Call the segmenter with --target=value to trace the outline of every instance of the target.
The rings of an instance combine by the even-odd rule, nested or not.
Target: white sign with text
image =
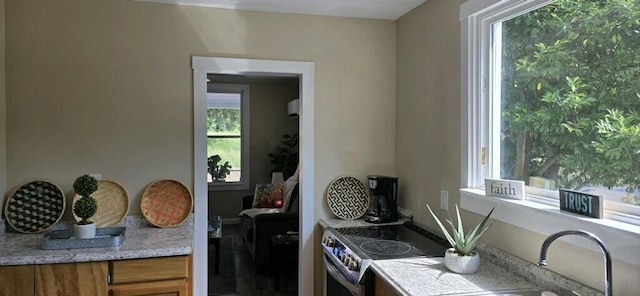
[[[485,196],[493,196],[519,200],[524,200],[524,181],[515,180],[497,179],[485,179]]]

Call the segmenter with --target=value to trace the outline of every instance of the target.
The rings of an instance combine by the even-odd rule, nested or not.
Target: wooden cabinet
[[[109,270],[111,278],[111,284],[109,288],[111,296],[137,296],[141,295],[154,296],[186,296],[190,295],[191,285],[191,272],[192,256],[175,256],[173,257],[166,257],[115,261],[109,262]]]
[[[190,296],[192,287],[192,256],[177,256],[127,260],[52,264],[13,266],[0,266],[0,296],[24,295],[47,296],[74,295],[108,296]]]
[[[148,282],[125,284],[114,285],[110,287],[111,296],[164,296],[184,296],[189,295],[188,293],[189,283],[184,279],[179,280],[171,280]]]
[[[33,295],[34,291],[34,265],[26,265],[24,266],[0,266],[0,290],[0,296],[19,295]]]
[[[399,295],[394,288],[391,287],[385,279],[376,274],[374,283],[375,287],[375,295],[378,296],[395,296]]]
[[[107,286],[107,262],[82,262],[80,263],[71,263],[55,264],[35,265],[35,295],[39,296],[78,295],[107,296],[108,287]]]

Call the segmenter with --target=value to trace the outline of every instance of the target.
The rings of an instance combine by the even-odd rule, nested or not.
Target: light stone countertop
[[[536,288],[535,285],[517,276],[506,272],[490,262],[482,262],[480,269],[477,273],[469,275],[462,275],[451,272],[443,265],[444,258],[431,258],[419,257],[388,260],[375,260],[371,266],[373,271],[388,282],[394,289],[402,295],[421,296],[480,292],[485,291],[493,291]]]
[[[529,288],[537,288],[542,290],[551,291],[561,296],[601,296],[603,293],[544,268],[482,243],[477,243],[476,250],[481,256],[481,267],[478,273],[470,275],[462,275],[451,272],[443,265],[444,258],[426,258],[422,257],[385,260],[374,260],[370,267],[375,272],[384,279],[401,295],[421,296],[426,295],[441,295],[461,293],[479,292],[489,290],[505,290]],[[321,219],[319,223],[323,228],[338,228],[385,225],[368,223],[361,220]],[[401,224],[409,219],[405,218],[392,224]]]
[[[46,264],[114,260],[130,259],[185,255],[192,253],[193,239],[193,217],[189,217],[187,221],[178,227],[168,228],[160,228],[144,223],[138,223],[136,218],[127,220],[118,226],[126,226],[125,239],[119,247],[97,248],[87,248],[52,250],[42,250],[41,246],[44,233],[33,234],[11,233],[0,233],[0,266],[13,265]],[[55,229],[63,229],[69,226],[62,223]]]

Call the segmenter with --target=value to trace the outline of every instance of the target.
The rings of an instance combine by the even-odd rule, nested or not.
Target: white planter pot
[[[480,257],[478,253],[474,252],[468,256],[462,256],[455,252],[455,248],[449,248],[445,253],[445,257],[444,259],[445,265],[450,271],[461,274],[471,274],[477,272],[479,269],[480,261]]]
[[[74,234],[75,238],[80,239],[94,238],[95,237],[96,229],[96,224],[92,222],[92,223],[84,225],[82,225],[74,224]]]

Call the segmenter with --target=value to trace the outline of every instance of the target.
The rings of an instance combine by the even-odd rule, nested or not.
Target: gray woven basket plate
[[[12,192],[7,201],[5,207],[5,216],[9,225],[18,232],[25,233],[37,233],[45,231],[55,224],[63,215],[65,208],[65,199],[64,194],[58,186],[48,181],[36,180],[24,184],[20,186]]]

